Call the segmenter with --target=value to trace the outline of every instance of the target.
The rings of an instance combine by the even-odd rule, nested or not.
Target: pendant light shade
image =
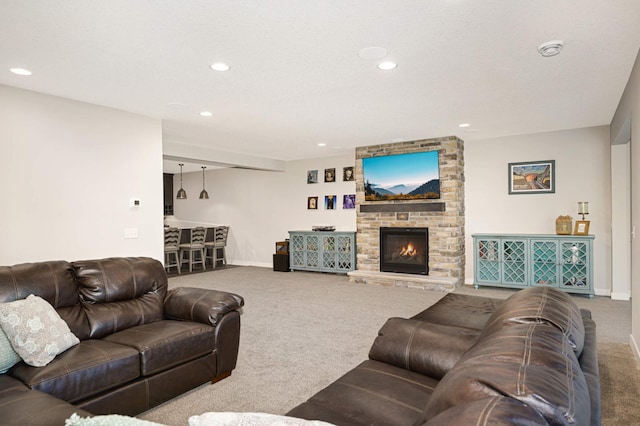
[[[182,179],[182,168],[184,164],[181,163],[179,164],[180,168],[180,189],[178,190],[176,198],[179,199],[187,199],[187,196],[186,192],[183,188]]]
[[[201,165],[203,177],[203,189],[200,194],[199,197],[201,199],[209,199],[209,196],[206,190],[205,189],[205,171],[206,167]]]

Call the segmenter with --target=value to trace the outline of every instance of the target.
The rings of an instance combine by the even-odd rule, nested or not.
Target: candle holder
[[[574,235],[588,235],[589,228],[590,222],[585,220],[585,215],[589,214],[589,202],[578,202],[578,214],[582,216],[582,220],[577,220],[575,223]]]
[[[589,202],[578,202],[578,214],[580,214],[582,215],[582,219],[584,222],[585,218],[585,215],[589,214]]]

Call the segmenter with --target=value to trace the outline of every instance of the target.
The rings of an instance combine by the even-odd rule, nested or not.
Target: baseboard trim
[[[611,299],[614,300],[629,301],[630,299],[630,293],[620,292],[612,292],[611,295]]]
[[[229,264],[232,264],[238,266],[250,266],[261,267],[272,268],[274,264],[270,263],[257,262],[247,261],[240,261],[234,260],[233,262],[229,262]]]

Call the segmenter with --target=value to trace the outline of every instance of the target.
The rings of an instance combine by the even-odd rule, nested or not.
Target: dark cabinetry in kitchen
[[[173,215],[173,174],[164,173],[163,176],[164,203],[164,214],[165,216],[169,215]]]

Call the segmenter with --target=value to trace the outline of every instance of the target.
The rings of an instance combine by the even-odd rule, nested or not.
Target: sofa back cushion
[[[531,287],[519,291],[513,294],[502,303],[490,317],[481,333],[480,340],[504,328],[514,324],[545,323],[555,327],[564,333],[575,353],[579,358],[584,346],[585,331],[581,311],[568,294],[560,290],[549,287]]]
[[[26,263],[10,266],[0,266],[0,303],[25,299],[31,294],[41,297],[54,307],[59,315],[67,324],[74,335],[81,339],[89,338],[89,324],[79,299],[78,288],[74,280],[73,271],[70,263],[65,261],[44,261],[46,262]]]
[[[551,325],[543,323],[514,325],[497,331],[471,348],[437,385],[425,409],[423,421],[429,420],[452,407],[489,397],[502,396],[515,399],[535,409],[550,424],[568,424],[585,425],[590,424],[591,409],[589,389],[577,359],[563,332]]]
[[[505,426],[523,425],[530,426],[548,426],[549,424],[542,415],[533,408],[517,400],[511,398],[498,396],[481,399],[452,407],[444,411],[422,424],[424,426],[478,425]]]
[[[163,305],[168,283],[166,273],[161,263],[154,259],[141,257],[113,258],[72,262],[74,274],[79,287],[79,292],[90,327],[89,334],[91,338],[99,338],[133,326],[153,322],[163,319]]]
[[[479,331],[473,330],[467,328],[434,324],[413,319],[390,318],[380,330],[369,352],[369,358],[429,376],[436,379],[440,379],[451,369],[464,353],[478,341]]]

